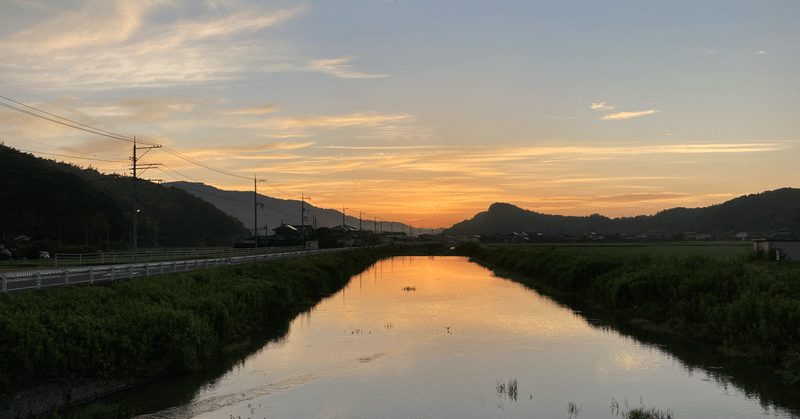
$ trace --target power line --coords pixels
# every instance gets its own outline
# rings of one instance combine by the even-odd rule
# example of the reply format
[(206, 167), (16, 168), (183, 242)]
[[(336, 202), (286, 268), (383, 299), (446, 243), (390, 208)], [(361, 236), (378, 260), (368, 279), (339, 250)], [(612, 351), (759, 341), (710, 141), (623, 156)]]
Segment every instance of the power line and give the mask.
[(83, 127), (101, 132), (116, 137), (123, 137), (118, 134), (97, 128), (75, 121), (60, 116), (37, 108), (31, 106), (17, 101), (4, 96), (0, 95), (0, 99), (1, 98), (25, 107), (32, 110), (69, 122)]
[(86, 157), (65, 155), (59, 154), (36, 151), (17, 149), (18, 151), (30, 153), (41, 154), (53, 156), (63, 157), (75, 159), (88, 160), (119, 163), (117, 162), (126, 162), (126, 159), (113, 159), (115, 160)]
[(184, 155), (168, 147), (161, 147), (161, 149), (174, 156), (189, 162), (213, 171), (218, 173), (237, 178), (250, 180), (250, 177), (243, 176), (222, 170)]
[[(194, 182), (203, 183), (186, 175), (168, 166), (162, 164), (162, 167), (166, 168), (168, 170), (176, 173), (193, 182)], [(170, 174), (173, 178), (178, 179), (177, 177), (173, 176)], [(164, 170), (159, 167), (159, 170)]]
[[(122, 141), (134, 143), (137, 141), (133, 138), (129, 138), (125, 136), (66, 118), (23, 103), (7, 97), (0, 95), (0, 98), (20, 106), (17, 106), (7, 103), (0, 102), (0, 106), (31, 116), (69, 127), (105, 137)], [(146, 144), (155, 148), (161, 148), (165, 151), (173, 156), (220, 174), (241, 179), (249, 179), (249, 177), (237, 174), (215, 167), (192, 158), (170, 148), (161, 146), (154, 143), (139, 141), (141, 143)], [(284, 191), (280, 188), (264, 179), (258, 179), (264, 182), (274, 190), (290, 198), (297, 199), (294, 196)], [(6, 85), (21, 91), (22, 90), (3, 82), (0, 82)], [(83, 157), (66, 156), (62, 156), (72, 158), (81, 158)], [(182, 174), (181, 175), (188, 178), (189, 177)]]
[[(220, 169), (187, 156), (176, 151), (168, 147), (161, 147), (161, 149), (174, 156), (217, 173), (218, 173), (237, 178), (250, 180), (250, 177), (240, 175)], [(276, 191), (290, 198), (296, 199), (296, 197), (282, 190), (265, 179), (256, 179), (260, 182), (263, 182)]]
[[(109, 157), (103, 157), (102, 159), (97, 157), (89, 157), (73, 156), (50, 153), (38, 151), (19, 149), (15, 150), (31, 153), (40, 154), (45, 154), (63, 157), (73, 158), (77, 159), (94, 160), (112, 162), (124, 162), (128, 159), (124, 159)], [(0, 131), (0, 134), (8, 136), (33, 143), (55, 148), (67, 151), (75, 151), (61, 147), (53, 146), (53, 145), (37, 141), (22, 137), (12, 134), (6, 132)]]
[[(44, 99), (36, 95), (2, 81), (0, 83), (37, 99), (42, 102), (47, 103), (51, 105), (89, 120), (97, 124), (105, 126), (110, 128), (114, 128), (107, 124), (97, 121), (86, 115), (73, 109), (69, 109)], [(128, 137), (132, 137), (129, 134)]]
[[(208, 192), (181, 185), (180, 188), (192, 191), (197, 193), (206, 195), (239, 203), (250, 205), (253, 203), (251, 202), (229, 197)], [(294, 216), (286, 213), (280, 210), (274, 208), (266, 204), (260, 202), (257, 204), (261, 207), (268, 209), (289, 217), (294, 218)]]
[[(57, 116), (41, 110), (23, 104), (21, 105), (45, 114), (55, 116), (52, 118), (5, 103), (0, 102), (0, 106), (25, 114), (79, 130), (106, 137), (128, 142), (133, 142), (133, 139), (126, 138), (119, 135), (95, 128), (81, 123)], [(58, 118), (68, 122), (60, 121), (54, 118)], [(10, 100), (10, 99), (0, 96), (2, 99)], [(18, 103), (18, 102), (11, 100), (13, 102)]]

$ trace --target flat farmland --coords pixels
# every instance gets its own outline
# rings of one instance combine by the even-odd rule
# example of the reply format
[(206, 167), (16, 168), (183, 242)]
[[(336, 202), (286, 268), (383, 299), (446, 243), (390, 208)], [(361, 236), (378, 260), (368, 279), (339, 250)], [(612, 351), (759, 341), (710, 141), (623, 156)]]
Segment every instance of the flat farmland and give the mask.
[(510, 248), (535, 251), (554, 250), (579, 254), (630, 257), (641, 257), (645, 255), (652, 257), (665, 257), (704, 256), (719, 259), (731, 259), (741, 257), (753, 253), (753, 243), (749, 242), (681, 242), (659, 243), (550, 243), (524, 244), (489, 244), (483, 245), (490, 248)]

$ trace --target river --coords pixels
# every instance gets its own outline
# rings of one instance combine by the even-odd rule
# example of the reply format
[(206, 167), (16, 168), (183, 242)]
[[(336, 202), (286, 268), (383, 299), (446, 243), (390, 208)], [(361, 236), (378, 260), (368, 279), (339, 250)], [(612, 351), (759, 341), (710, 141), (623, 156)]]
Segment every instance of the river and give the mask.
[(343, 290), (327, 298), (291, 322), (286, 331), (244, 359), (210, 377), (194, 378), (190, 391), (180, 390), (188, 384), (172, 382), (151, 388), (138, 397), (165, 397), (158, 411), (138, 418), (196, 419), (263, 418), (523, 418), (616, 417), (636, 407), (669, 411), (676, 418), (794, 418), (798, 416), (734, 385), (725, 372), (714, 366), (702, 368), (691, 366), (652, 343), (645, 343), (620, 333), (597, 320), (589, 319), (519, 284), (493, 275), (491, 271), (460, 257), (399, 257), (381, 261), (351, 280)]

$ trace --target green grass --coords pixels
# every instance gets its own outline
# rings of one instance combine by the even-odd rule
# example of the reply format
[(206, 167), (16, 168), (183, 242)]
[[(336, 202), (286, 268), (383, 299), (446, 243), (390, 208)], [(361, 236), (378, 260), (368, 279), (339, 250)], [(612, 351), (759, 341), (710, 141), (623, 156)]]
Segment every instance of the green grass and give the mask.
[(644, 243), (640, 244), (622, 243), (569, 243), (565, 244), (553, 243), (531, 244), (486, 244), (486, 248), (508, 248), (534, 251), (555, 250), (570, 253), (593, 255), (629, 257), (639, 257), (643, 254), (666, 257), (675, 256), (683, 257), (696, 255), (724, 259), (736, 258), (753, 252), (753, 245), (749, 242), (675, 242), (673, 243)]

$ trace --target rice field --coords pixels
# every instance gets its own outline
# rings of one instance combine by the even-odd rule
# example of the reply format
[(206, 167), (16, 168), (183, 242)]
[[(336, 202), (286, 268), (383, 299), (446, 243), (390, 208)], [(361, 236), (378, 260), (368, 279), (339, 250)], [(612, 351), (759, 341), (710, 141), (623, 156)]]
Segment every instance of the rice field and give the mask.
[(598, 255), (640, 257), (644, 254), (653, 257), (678, 257), (698, 255), (722, 259), (731, 259), (744, 256), (753, 252), (753, 244), (749, 242), (671, 242), (669, 243), (548, 243), (526, 244), (488, 244), (484, 245), (491, 248), (512, 247), (518, 249), (528, 249), (532, 251), (555, 250), (565, 252), (593, 255)]

